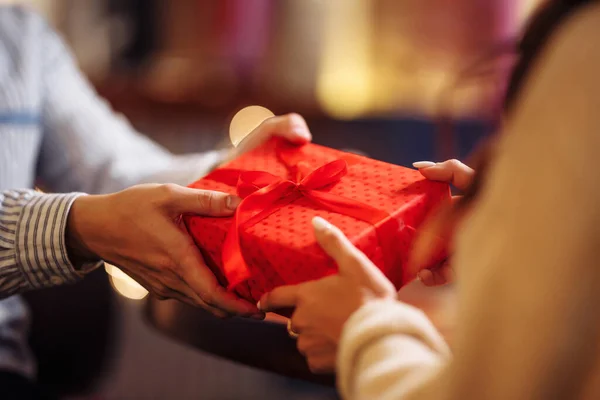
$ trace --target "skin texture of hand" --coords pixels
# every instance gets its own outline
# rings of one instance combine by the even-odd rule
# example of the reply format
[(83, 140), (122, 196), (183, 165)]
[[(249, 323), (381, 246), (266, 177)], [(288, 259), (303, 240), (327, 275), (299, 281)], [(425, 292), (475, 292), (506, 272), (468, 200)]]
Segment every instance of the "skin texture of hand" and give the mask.
[[(76, 199), (69, 214), (66, 233), (70, 257), (75, 263), (87, 260), (102, 259), (120, 268), (160, 299), (173, 298), (205, 309), (219, 317), (237, 315), (263, 318), (264, 314), (252, 304), (239, 298), (222, 287), (204, 261), (199, 250), (181, 223), (181, 214), (193, 214), (220, 217), (231, 216), (240, 202), (239, 198), (222, 193), (188, 188), (170, 184), (162, 185), (151, 184), (135, 186), (114, 194), (95, 196), (83, 196)], [(296, 113), (267, 119), (249, 135), (234, 151), (234, 155), (238, 155), (259, 145), (273, 136), (280, 136), (300, 145), (311, 140), (311, 135), (302, 117)]]
[[(443, 285), (452, 281), (454, 277), (453, 269), (448, 261), (431, 268), (429, 260), (438, 250), (442, 246), (446, 246), (452, 237), (454, 229), (460, 218), (457, 214), (452, 214), (451, 208), (442, 208), (420, 228), (411, 256), (411, 268), (419, 270), (418, 277), (427, 286)], [(426, 179), (448, 183), (460, 190), (465, 190), (472, 182), (475, 174), (474, 170), (461, 162), (453, 159), (441, 163), (425, 162), (418, 162), (413, 164)], [(454, 196), (453, 203), (461, 196)]]
[(310, 369), (316, 373), (332, 372), (335, 367), (337, 347), (343, 327), (350, 316), (365, 303), (374, 299), (386, 299), (395, 300), (397, 294), (393, 285), (374, 264), (345, 237), (341, 231), (318, 216), (313, 221), (316, 239), (325, 252), (335, 260), (339, 269), (339, 273), (322, 279), (297, 285), (280, 287), (264, 295), (259, 304), (259, 308), (266, 312), (292, 308), (296, 309), (291, 318), (291, 325), (294, 332), (298, 333), (297, 346), (299, 350), (307, 359)]

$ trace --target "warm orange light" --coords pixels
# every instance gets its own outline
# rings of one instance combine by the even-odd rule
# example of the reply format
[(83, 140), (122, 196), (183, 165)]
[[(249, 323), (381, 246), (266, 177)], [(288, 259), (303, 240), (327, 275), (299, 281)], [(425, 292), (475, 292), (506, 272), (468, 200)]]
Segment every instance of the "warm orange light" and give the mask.
[(321, 61), (318, 72), (316, 92), (319, 101), (325, 111), (332, 116), (341, 119), (351, 119), (366, 114), (373, 107), (373, 68), (371, 56), (372, 18), (372, 3), (368, 0), (327, 1), (324, 36)]
[(261, 106), (253, 105), (244, 108), (236, 113), (231, 122), (229, 132), (231, 141), (234, 146), (236, 146), (251, 132), (265, 120), (274, 116), (273, 112)]
[(105, 271), (109, 274), (111, 283), (113, 287), (118, 293), (127, 298), (135, 300), (139, 300), (144, 298), (148, 295), (148, 291), (134, 280), (118, 268), (109, 264), (105, 264)]

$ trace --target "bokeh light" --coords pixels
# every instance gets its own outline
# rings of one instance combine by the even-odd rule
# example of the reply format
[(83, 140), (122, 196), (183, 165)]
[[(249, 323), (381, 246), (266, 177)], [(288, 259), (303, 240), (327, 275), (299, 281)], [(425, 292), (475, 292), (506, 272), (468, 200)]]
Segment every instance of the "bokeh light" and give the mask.
[(340, 119), (350, 119), (362, 116), (371, 110), (373, 98), (373, 69), (371, 55), (372, 21), (372, 4), (367, 0), (338, 0), (327, 2), (328, 6), (322, 52), (322, 56), (318, 72), (316, 92), (319, 102), (326, 113), (333, 117)]
[(254, 104), (253, 106), (249, 106), (242, 109), (236, 113), (231, 122), (229, 132), (231, 141), (234, 146), (236, 146), (251, 132), (265, 120), (274, 116), (273, 112), (266, 108)]
[(118, 268), (105, 262), (105, 270), (109, 275), (112, 286), (121, 296), (134, 300), (139, 300), (144, 298), (148, 295), (148, 291), (134, 280)]

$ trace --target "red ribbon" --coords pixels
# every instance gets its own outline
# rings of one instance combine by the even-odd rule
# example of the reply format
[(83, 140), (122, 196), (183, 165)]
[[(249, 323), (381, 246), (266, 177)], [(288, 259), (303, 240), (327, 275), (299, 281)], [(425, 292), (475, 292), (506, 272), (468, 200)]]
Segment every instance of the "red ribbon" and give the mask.
[(240, 239), (240, 232), (257, 223), (282, 207), (293, 202), (302, 197), (308, 198), (320, 207), (367, 222), (375, 226), (379, 241), (383, 251), (384, 263), (387, 268), (393, 268), (396, 263), (394, 244), (399, 228), (399, 223), (386, 212), (346, 197), (330, 194), (329, 190), (347, 174), (347, 161), (340, 159), (328, 163), (311, 171), (309, 166), (302, 160), (299, 153), (286, 151), (285, 148), (278, 148), (278, 155), (295, 177), (294, 181), (281, 178), (266, 172), (225, 169), (216, 170), (206, 178), (230, 184), (237, 177), (237, 192), (242, 199), (233, 218), (233, 222), (226, 237), (222, 251), (224, 273), (228, 280), (230, 290), (251, 277), (250, 270), (243, 257)]

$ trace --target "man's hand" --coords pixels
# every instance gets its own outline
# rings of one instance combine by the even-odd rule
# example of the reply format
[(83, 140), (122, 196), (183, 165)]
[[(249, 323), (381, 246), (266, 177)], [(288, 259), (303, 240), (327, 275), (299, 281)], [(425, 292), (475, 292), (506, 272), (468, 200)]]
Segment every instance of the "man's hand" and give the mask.
[(229, 315), (260, 315), (259, 311), (251, 304), (238, 298), (221, 287), (211, 271), (205, 264), (199, 250), (180, 222), (180, 216), (185, 213), (219, 217), (232, 215), (239, 201), (237, 197), (217, 192), (192, 189), (174, 185), (151, 185), (136, 186), (114, 194), (102, 196), (84, 196), (76, 199), (69, 214), (67, 230), (67, 240), (74, 253), (100, 258), (118, 267), (159, 298), (175, 298), (190, 304), (200, 306), (221, 317)]
[[(84, 196), (76, 199), (70, 211), (66, 234), (72, 259), (86, 259), (99, 258), (116, 265), (156, 296), (163, 298), (175, 298), (190, 304), (200, 306), (220, 317), (239, 315), (263, 318), (264, 314), (253, 305), (227, 291), (221, 286), (205, 263), (199, 250), (180, 221), (181, 214), (194, 214), (219, 217), (231, 216), (234, 212), (241, 199), (223, 193), (193, 189), (168, 184), (164, 185), (139, 185), (114, 194), (101, 196)], [(311, 135), (303, 118), (296, 113), (267, 119), (245, 138), (234, 151), (232, 156), (236, 156), (257, 146), (275, 135), (294, 143), (303, 144), (311, 141)]]

